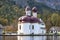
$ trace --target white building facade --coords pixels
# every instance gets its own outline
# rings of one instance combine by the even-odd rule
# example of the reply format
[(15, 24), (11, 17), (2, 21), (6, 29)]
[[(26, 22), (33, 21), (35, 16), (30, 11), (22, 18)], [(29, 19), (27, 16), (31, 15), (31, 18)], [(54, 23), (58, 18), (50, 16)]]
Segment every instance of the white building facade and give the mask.
[(45, 25), (44, 24), (34, 23), (20, 23), (22, 24), (18, 24), (18, 34), (43, 34), (41, 33), (45, 34), (46, 32)]

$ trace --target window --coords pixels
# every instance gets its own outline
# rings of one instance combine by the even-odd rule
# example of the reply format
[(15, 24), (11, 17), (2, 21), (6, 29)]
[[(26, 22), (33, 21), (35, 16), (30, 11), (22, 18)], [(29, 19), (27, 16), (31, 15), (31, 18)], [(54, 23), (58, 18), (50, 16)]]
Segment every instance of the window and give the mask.
[(52, 33), (53, 33), (53, 31), (49, 31)]
[(21, 29), (21, 24), (20, 26), (20, 31)]
[(34, 25), (32, 25), (32, 29), (34, 29)]
[(45, 29), (45, 27), (40, 27), (40, 29)]
[(31, 25), (29, 25), (29, 29), (31, 29)]

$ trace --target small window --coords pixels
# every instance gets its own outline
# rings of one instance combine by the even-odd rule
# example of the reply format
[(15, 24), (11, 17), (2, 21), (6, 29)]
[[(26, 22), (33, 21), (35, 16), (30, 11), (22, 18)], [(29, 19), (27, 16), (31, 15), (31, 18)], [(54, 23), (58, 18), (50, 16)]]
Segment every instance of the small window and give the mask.
[(21, 24), (20, 26), (20, 31), (21, 29)]
[(34, 29), (34, 25), (32, 25), (32, 29)]
[(50, 32), (53, 33), (53, 31)]

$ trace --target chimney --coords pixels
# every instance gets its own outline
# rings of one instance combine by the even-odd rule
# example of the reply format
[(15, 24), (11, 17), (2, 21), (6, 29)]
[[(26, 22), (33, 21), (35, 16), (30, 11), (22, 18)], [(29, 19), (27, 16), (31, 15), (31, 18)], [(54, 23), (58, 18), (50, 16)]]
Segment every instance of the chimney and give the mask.
[(35, 7), (32, 8), (32, 13), (34, 14), (31, 14), (35, 17), (37, 17), (37, 8)]
[(27, 16), (31, 16), (31, 9), (28, 5), (25, 9), (26, 14)]

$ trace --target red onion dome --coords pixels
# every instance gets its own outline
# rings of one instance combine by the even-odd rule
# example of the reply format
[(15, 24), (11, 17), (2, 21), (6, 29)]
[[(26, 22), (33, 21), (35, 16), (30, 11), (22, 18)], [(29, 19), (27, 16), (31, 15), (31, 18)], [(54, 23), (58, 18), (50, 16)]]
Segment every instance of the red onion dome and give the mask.
[(37, 8), (35, 7), (33, 7), (32, 10), (33, 12), (37, 12)]
[(25, 11), (31, 10), (31, 9), (28, 5), (25, 9)]
[(30, 16), (23, 16), (19, 18), (19, 21), (22, 22), (30, 22), (31, 18)]
[(30, 22), (31, 18), (30, 16), (27, 16), (23, 18), (22, 21), (26, 22)]
[(21, 22), (28, 23), (40, 23), (40, 20), (38, 18), (31, 16), (23, 16), (19, 18), (20, 23)]
[(31, 18), (31, 22), (34, 23), (40, 23), (40, 20), (37, 18), (32, 16)]

